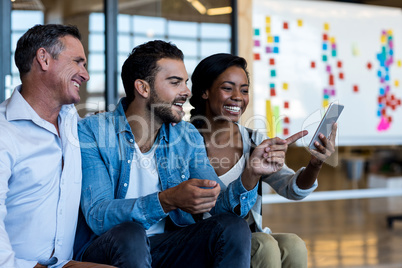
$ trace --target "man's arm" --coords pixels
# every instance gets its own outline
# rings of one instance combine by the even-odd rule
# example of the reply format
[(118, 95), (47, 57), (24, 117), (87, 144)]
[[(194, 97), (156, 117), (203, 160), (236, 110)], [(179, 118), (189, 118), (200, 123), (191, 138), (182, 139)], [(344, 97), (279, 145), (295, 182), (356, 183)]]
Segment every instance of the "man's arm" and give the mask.
[(2, 129), (2, 136), (0, 140), (0, 267), (28, 267), (30, 268), (36, 265), (36, 261), (29, 261), (15, 258), (15, 254), (13, 250), (6, 230), (4, 221), (7, 214), (6, 201), (8, 189), (8, 182), (11, 176), (11, 172), (14, 160), (15, 159), (11, 152), (12, 152), (12, 144), (9, 143), (9, 139), (6, 139), (7, 133), (4, 127), (0, 123), (0, 129)]

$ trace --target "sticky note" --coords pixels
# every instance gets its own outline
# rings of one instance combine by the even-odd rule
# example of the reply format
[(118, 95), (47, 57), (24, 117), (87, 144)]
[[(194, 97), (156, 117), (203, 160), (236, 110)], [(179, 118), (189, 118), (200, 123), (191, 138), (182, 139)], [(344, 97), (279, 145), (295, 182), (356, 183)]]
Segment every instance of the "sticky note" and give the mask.
[(284, 103), (284, 107), (285, 109), (289, 109), (289, 102), (285, 101)]
[(271, 22), (271, 18), (270, 17), (266, 17), (265, 22), (266, 20), (266, 24), (270, 24)]
[(314, 61), (312, 61), (311, 64), (311, 68), (315, 68), (316, 66), (316, 65)]
[(276, 92), (274, 88), (273, 90), (271, 87), (270, 92), (270, 96), (272, 97), (276, 96)]
[(322, 49), (325, 50), (327, 50), (327, 43), (323, 43)]
[(276, 77), (276, 71), (275, 70), (271, 70), (270, 74), (272, 78), (273, 77)]
[(387, 40), (386, 36), (384, 35), (382, 35), (381, 38), (381, 44), (385, 44)]
[(330, 39), (330, 43), (333, 44), (335, 44), (336, 43), (335, 38), (336, 37), (331, 37)]
[(274, 126), (275, 118), (274, 120), (271, 106), (271, 102), (270, 100), (266, 100), (266, 109), (267, 127), (267, 133), (268, 137), (274, 137), (276, 136)]
[(260, 34), (260, 30), (258, 29), (254, 29), (254, 34), (255, 36), (259, 36)]
[(337, 51), (336, 50), (332, 50), (331, 53), (333, 57), (336, 57), (337, 53)]
[(275, 65), (275, 59), (274, 58), (270, 58), (269, 61), (270, 66), (271, 65)]
[(329, 105), (329, 101), (327, 100), (323, 100), (323, 106), (324, 108), (328, 106)]
[(327, 56), (325, 55), (322, 56), (322, 61), (325, 62), (327, 61)]
[(331, 66), (329, 65), (326, 66), (326, 71), (330, 73), (331, 71)]
[(273, 43), (274, 39), (272, 35), (269, 35), (267, 38), (267, 43)]
[(339, 73), (339, 79), (344, 79), (344, 75), (341, 71), (341, 73)]
[(334, 85), (334, 76), (331, 74), (329, 77), (329, 85), (332, 85), (330, 86)]
[(255, 53), (254, 56), (254, 60), (260, 60), (260, 54), (259, 53)]
[(299, 19), (297, 21), (297, 25), (300, 27), (304, 26), (303, 25), (303, 20)]
[(372, 64), (369, 62), (367, 63), (367, 67), (370, 71), (372, 67)]
[(352, 55), (357, 56), (359, 56), (360, 52), (358, 47), (357, 44), (354, 43), (352, 46)]
[(274, 47), (273, 49), (273, 53), (279, 53), (279, 47)]
[(323, 39), (324, 41), (328, 41), (328, 35), (327, 34), (323, 34)]
[(342, 61), (337, 61), (337, 66), (338, 68), (342, 68)]
[(267, 45), (266, 49), (266, 53), (271, 53), (272, 51), (271, 47), (268, 47)]
[(402, 67), (402, 61), (400, 60), (397, 61), (397, 66), (400, 67)]
[(353, 86), (353, 91), (356, 92), (360, 91), (359, 90), (358, 86), (356, 85)]
[(283, 135), (285, 136), (289, 135), (289, 129), (288, 128), (284, 128), (283, 131)]
[(275, 88), (275, 84), (274, 83), (270, 83), (270, 88), (273, 89)]
[(258, 40), (254, 40), (254, 45), (255, 47), (259, 47), (260, 45), (260, 41)]
[(289, 124), (290, 122), (289, 116), (288, 118), (287, 115), (284, 119), (284, 123)]
[(283, 83), (283, 90), (288, 90), (288, 83)]
[(274, 106), (273, 109), (273, 115), (275, 119), (275, 129), (277, 133), (281, 133), (282, 131), (282, 129), (281, 120), (277, 120), (279, 119), (281, 114), (280, 113), (280, 107), (278, 106)]
[(330, 27), (329, 24), (330, 23), (324, 23), (324, 30), (327, 31), (328, 31)]
[(267, 34), (271, 33), (271, 27), (267, 26), (266, 29), (266, 33), (269, 33)]
[(399, 80), (395, 80), (394, 83), (395, 87), (399, 87)]
[(275, 43), (279, 43), (279, 39), (280, 41), (279, 36), (275, 36), (274, 39), (274, 40)]
[(388, 35), (392, 36), (393, 35), (393, 31), (391, 30), (389, 30), (387, 31)]
[(289, 27), (287, 22), (284, 22), (283, 25), (283, 29), (288, 29)]

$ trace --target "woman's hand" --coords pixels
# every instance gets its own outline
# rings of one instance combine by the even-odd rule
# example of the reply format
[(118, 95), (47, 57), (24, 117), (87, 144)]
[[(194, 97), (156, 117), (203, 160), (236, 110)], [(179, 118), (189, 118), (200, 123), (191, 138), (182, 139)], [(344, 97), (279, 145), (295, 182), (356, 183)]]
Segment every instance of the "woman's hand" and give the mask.
[(321, 167), (324, 162), (335, 152), (335, 142), (337, 130), (337, 123), (334, 123), (332, 127), (332, 131), (330, 136), (328, 140), (323, 134), (320, 134), (319, 137), (320, 141), (321, 139), (322, 145), (318, 142), (316, 141), (314, 144), (316, 148), (316, 150), (309, 149), (312, 156), (310, 162), (313, 166), (317, 167)]

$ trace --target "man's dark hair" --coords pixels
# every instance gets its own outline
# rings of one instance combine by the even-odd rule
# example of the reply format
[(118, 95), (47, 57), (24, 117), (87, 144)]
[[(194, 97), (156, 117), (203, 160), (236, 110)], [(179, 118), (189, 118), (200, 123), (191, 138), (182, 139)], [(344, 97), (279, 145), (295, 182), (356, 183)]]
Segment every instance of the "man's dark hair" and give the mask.
[(131, 103), (134, 99), (134, 82), (138, 79), (144, 80), (150, 84), (151, 88), (153, 88), (156, 74), (158, 70), (157, 62), (164, 58), (175, 59), (183, 61), (184, 57), (182, 51), (173, 44), (160, 40), (155, 40), (140, 45), (134, 48), (124, 63), (122, 69), (121, 75), (127, 99), (127, 103)]
[(18, 41), (15, 53), (15, 61), (20, 73), (20, 77), (22, 77), (31, 70), (33, 60), (39, 48), (44, 48), (48, 51), (55, 60), (58, 56), (64, 49), (64, 45), (59, 38), (69, 35), (81, 40), (81, 34), (76, 26), (69, 26), (57, 24), (47, 24), (45, 25), (36, 25), (28, 30)]

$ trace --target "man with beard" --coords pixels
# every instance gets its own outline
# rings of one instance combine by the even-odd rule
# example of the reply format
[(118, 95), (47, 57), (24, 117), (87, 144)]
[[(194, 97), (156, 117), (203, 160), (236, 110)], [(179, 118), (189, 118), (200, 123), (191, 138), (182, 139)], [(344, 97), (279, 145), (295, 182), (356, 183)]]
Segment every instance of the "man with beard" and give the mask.
[[(79, 135), (81, 144), (83, 179), (81, 206), (85, 220), (80, 221), (76, 244), (76, 257), (81, 260), (114, 265), (120, 267), (250, 267), (250, 231), (243, 217), (256, 202), (257, 186), (248, 191), (243, 187), (240, 178), (230, 185), (225, 192), (221, 192), (220, 182), (207, 157), (202, 137), (191, 124), (181, 121), (184, 114), (183, 105), (191, 93), (186, 85), (188, 77), (183, 61), (183, 54), (175, 45), (162, 41), (152, 41), (134, 48), (122, 68), (122, 78), (126, 96), (119, 103), (115, 111), (92, 116), (79, 123)], [(200, 220), (200, 214), (208, 211), (214, 216), (205, 220)], [(89, 238), (88, 231), (93, 231)]]

